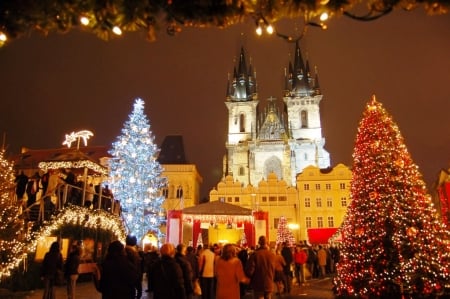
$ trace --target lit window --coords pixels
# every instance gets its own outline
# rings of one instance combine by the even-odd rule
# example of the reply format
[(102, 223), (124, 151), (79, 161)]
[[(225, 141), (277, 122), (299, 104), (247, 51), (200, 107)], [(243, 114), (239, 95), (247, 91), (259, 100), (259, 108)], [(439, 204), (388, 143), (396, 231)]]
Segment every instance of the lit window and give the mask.
[(346, 188), (345, 183), (340, 183), (340, 188), (341, 190), (345, 190)]
[(176, 191), (176, 198), (182, 198), (183, 196), (183, 188), (180, 186), (179, 185)]
[(332, 184), (328, 183), (326, 185), (326, 190), (331, 190), (331, 185)]
[(328, 227), (334, 227), (334, 220), (332, 216), (328, 216)]
[(333, 205), (333, 203), (332, 198), (328, 197), (330, 198), (327, 198), (327, 207), (332, 207)]
[(312, 226), (312, 218), (308, 216), (305, 220), (306, 220), (306, 226), (307, 228), (311, 228)]
[(319, 216), (318, 218), (317, 216), (317, 227), (319, 228), (323, 228), (323, 217)]
[(315, 188), (316, 190), (320, 190), (320, 184), (315, 184)]
[(316, 206), (318, 207), (322, 207), (322, 203), (321, 198), (316, 198)]
[(310, 207), (311, 205), (311, 203), (310, 198), (305, 198), (305, 207)]
[(304, 190), (309, 190), (309, 184), (304, 184)]
[(342, 197), (341, 200), (341, 205), (342, 207), (346, 207), (347, 205), (347, 201), (346, 197)]

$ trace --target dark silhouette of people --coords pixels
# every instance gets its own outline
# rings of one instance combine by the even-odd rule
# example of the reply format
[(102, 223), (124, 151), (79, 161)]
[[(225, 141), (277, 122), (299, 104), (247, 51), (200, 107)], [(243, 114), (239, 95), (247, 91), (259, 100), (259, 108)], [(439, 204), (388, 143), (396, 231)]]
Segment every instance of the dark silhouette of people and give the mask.
[(135, 299), (135, 283), (138, 278), (138, 273), (134, 264), (129, 261), (126, 255), (124, 245), (119, 241), (112, 241), (109, 246), (107, 254), (104, 261), (101, 265), (101, 271), (99, 285), (99, 289), (102, 294), (102, 299), (115, 299), (119, 298), (124, 299)]
[(37, 194), (39, 190), (39, 183), (40, 177), (38, 172), (36, 172), (33, 177), (29, 179), (26, 187), (27, 199), (27, 207), (28, 207), (34, 203), (35, 203), (37, 198)]
[(29, 178), (25, 175), (23, 171), (21, 171), (20, 174), (17, 175), (15, 179), (16, 188), (16, 192), (17, 198), (18, 201), (23, 199), (26, 189)]
[(150, 271), (149, 284), (150, 289), (153, 293), (153, 299), (186, 299), (186, 294), (185, 294), (183, 273), (181, 268), (174, 258), (175, 254), (175, 247), (171, 244), (164, 244), (160, 249), (161, 258), (156, 261), (152, 266)]
[(47, 192), (47, 190), (49, 182), (49, 176), (50, 176), (48, 172), (47, 172), (42, 175), (41, 179), (42, 193), (43, 197)]
[(135, 297), (136, 299), (140, 299), (142, 296), (142, 288), (143, 270), (143, 266), (144, 264), (140, 254), (139, 255), (139, 250), (137, 246), (137, 238), (134, 236), (129, 235), (126, 239), (126, 243), (125, 250), (128, 260), (132, 263), (133, 263), (137, 271), (138, 277), (134, 284), (135, 286)]
[(62, 272), (63, 266), (63, 259), (61, 254), (60, 249), (59, 243), (55, 241), (51, 245), (49, 251), (45, 254), (41, 269), (41, 278), (44, 283), (44, 293), (43, 298), (50, 299), (55, 299), (55, 289), (54, 287), (56, 283), (58, 272)]

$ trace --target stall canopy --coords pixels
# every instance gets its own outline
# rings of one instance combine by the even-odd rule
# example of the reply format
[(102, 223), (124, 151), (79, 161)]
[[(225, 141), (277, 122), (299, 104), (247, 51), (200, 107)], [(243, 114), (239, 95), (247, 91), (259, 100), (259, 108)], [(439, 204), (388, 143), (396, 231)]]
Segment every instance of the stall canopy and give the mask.
[(309, 229), (307, 230), (309, 243), (314, 245), (319, 244), (326, 244), (328, 243), (330, 238), (336, 233), (337, 229), (338, 228), (317, 228), (313, 229)]
[(246, 216), (244, 215), (251, 216), (252, 214), (252, 210), (235, 205), (226, 203), (221, 201), (214, 201), (212, 202), (204, 203), (199, 205), (183, 209), (183, 214), (196, 215), (239, 215)]
[[(252, 210), (235, 205), (226, 203), (221, 201), (214, 201), (186, 208), (179, 212), (179, 216), (177, 216), (173, 213), (169, 213), (169, 218), (176, 217), (181, 217), (183, 223), (188, 223), (192, 225), (192, 236), (191, 236), (194, 246), (196, 246), (206, 241), (207, 240), (202, 239), (202, 230), (208, 230), (212, 228), (226, 227), (225, 231), (229, 231), (229, 229), (237, 229), (242, 230), (241, 241), (242, 242), (252, 245), (254, 244), (254, 216)], [(173, 229), (172, 235), (177, 234), (177, 228), (169, 226), (168, 229)]]

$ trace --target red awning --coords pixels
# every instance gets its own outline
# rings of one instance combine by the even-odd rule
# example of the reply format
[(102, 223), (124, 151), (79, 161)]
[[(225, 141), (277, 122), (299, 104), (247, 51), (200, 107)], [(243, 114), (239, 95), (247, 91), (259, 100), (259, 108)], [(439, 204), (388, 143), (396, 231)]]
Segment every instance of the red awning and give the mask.
[(338, 228), (318, 228), (314, 229), (309, 229), (307, 230), (309, 242), (311, 244), (327, 244), (329, 239), (336, 233), (337, 229)]

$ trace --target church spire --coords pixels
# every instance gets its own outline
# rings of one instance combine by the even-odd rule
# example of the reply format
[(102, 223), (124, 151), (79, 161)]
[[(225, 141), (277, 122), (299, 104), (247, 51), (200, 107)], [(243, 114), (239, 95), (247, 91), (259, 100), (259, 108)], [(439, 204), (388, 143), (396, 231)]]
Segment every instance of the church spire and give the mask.
[(317, 90), (316, 86), (314, 82), (315, 78), (312, 76), (308, 60), (304, 61), (298, 41), (296, 43), (294, 58), (294, 63), (289, 62), (288, 68), (289, 70), (286, 76), (286, 89), (285, 94), (288, 96), (298, 96), (302, 97), (307, 96), (314, 96)]
[(245, 52), (242, 46), (241, 49), (237, 66), (234, 67), (234, 72), (232, 81), (231, 85), (227, 89), (227, 96), (228, 100), (233, 101), (252, 101), (256, 94), (256, 79), (253, 73), (253, 67), (251, 63), (247, 66)]

